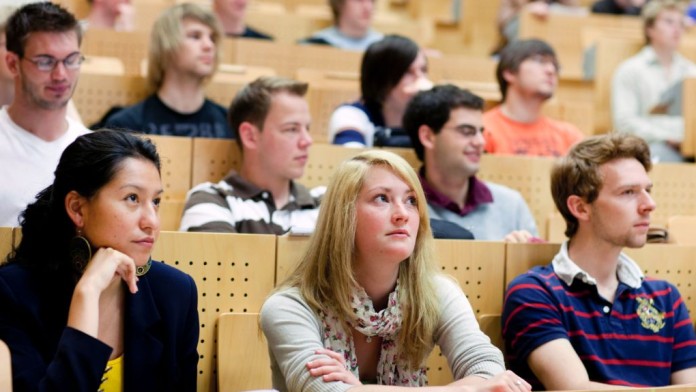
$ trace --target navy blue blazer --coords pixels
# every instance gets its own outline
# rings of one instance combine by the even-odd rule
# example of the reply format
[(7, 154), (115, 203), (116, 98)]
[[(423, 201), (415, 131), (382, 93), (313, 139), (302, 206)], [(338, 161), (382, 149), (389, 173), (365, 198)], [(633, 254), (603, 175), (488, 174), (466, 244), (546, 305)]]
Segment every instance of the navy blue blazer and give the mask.
[[(15, 392), (36, 391), (96, 392), (101, 382), (112, 348), (95, 338), (75, 329), (66, 326), (69, 307), (74, 286), (69, 278), (56, 273), (48, 274), (35, 272), (15, 263), (0, 267), (0, 337), (10, 348), (12, 359), (13, 385)], [(137, 294), (126, 294), (124, 324), (123, 391), (195, 391), (198, 359), (197, 347), (199, 332), (197, 305), (197, 291), (194, 280), (188, 275), (170, 266), (155, 261), (146, 276), (139, 277)]]

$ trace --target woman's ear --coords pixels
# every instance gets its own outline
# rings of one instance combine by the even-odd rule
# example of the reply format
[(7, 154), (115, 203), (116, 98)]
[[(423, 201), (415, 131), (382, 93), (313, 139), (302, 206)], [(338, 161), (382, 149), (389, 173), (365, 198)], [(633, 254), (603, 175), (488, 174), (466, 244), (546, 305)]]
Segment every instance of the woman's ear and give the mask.
[(75, 191), (70, 191), (65, 198), (65, 205), (66, 211), (68, 215), (73, 222), (77, 229), (82, 229), (84, 226), (84, 218), (86, 203), (86, 198), (82, 196)]

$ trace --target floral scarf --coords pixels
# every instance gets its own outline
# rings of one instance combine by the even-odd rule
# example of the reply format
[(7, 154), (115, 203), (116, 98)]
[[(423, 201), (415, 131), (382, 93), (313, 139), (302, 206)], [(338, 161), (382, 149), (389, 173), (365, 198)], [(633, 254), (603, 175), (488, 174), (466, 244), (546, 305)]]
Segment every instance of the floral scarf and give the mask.
[[(410, 386), (412, 387), (425, 386), (427, 382), (425, 368), (421, 367), (414, 371), (410, 370), (407, 359), (400, 356), (395, 341), (401, 328), (402, 315), (398, 297), (399, 287), (398, 282), (395, 290), (389, 294), (387, 307), (379, 312), (375, 311), (372, 301), (362, 287), (355, 287), (352, 294), (352, 306), (358, 319), (349, 322), (351, 326), (366, 336), (369, 342), (372, 336), (378, 336), (382, 338), (380, 354), (377, 371), (377, 384), (382, 385)], [(325, 309), (319, 313), (324, 326), (323, 339), (324, 347), (343, 355), (348, 369), (359, 379), (359, 373), (356, 355), (351, 331), (345, 331), (337, 315), (331, 309)]]

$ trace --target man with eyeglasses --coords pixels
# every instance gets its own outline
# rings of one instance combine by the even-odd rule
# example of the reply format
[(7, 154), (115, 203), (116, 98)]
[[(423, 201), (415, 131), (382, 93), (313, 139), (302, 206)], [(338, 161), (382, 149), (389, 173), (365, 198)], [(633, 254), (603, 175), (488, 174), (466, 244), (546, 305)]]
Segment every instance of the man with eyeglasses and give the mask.
[(18, 226), (20, 213), (35, 199), (35, 195), (51, 183), (57, 163), (64, 149), (77, 137), (90, 131), (67, 115), (67, 106), (76, 85), (83, 57), (80, 52), (81, 28), (73, 15), (59, 6), (48, 2), (28, 4), (17, 10), (8, 20), (6, 28), (6, 41), (7, 53), (5, 59), (7, 68), (14, 78), (14, 98), (11, 104), (0, 109), (0, 178), (3, 182), (0, 188), (0, 226)]
[(537, 230), (533, 216), (519, 192), (498, 184), (481, 181), (475, 176), (479, 169), (484, 144), (482, 120), (483, 99), (454, 85), (439, 85), (430, 90), (418, 93), (408, 104), (403, 120), (403, 127), (409, 135), (418, 158), (423, 162), (419, 175), (428, 203), (429, 214), (432, 219), (452, 222), (470, 231), (477, 240), (504, 240), (510, 242), (527, 242), (536, 240)]
[(678, 53), (679, 48), (684, 29), (684, 3), (672, 0), (653, 0), (644, 6), (642, 14), (646, 46), (638, 53), (621, 64), (614, 73), (612, 84), (611, 99), (612, 120), (615, 130), (636, 135), (646, 140), (650, 146), (652, 159), (662, 162), (679, 162), (684, 160), (680, 151), (684, 133), (684, 123), (682, 115), (682, 79), (696, 76), (696, 65)]
[(486, 140), (485, 149), (488, 153), (512, 155), (543, 156), (551, 156), (555, 157), (565, 155), (572, 146), (585, 136), (574, 124), (550, 119), (542, 114), (543, 105), (552, 97), (558, 84), (559, 65), (553, 48), (543, 41), (534, 39), (516, 41), (510, 44), (501, 52), (496, 74), (503, 100), (501, 104), (487, 111), (483, 118), (486, 131), (484, 135)]

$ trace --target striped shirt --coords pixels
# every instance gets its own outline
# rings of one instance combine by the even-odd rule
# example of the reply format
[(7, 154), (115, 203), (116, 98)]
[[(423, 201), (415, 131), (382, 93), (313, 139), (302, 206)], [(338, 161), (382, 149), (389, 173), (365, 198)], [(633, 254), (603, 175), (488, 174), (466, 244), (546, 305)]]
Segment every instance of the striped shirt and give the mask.
[(613, 303), (600, 296), (594, 279), (575, 264), (568, 256), (566, 241), (550, 265), (533, 268), (512, 281), (507, 290), (502, 318), (502, 329), (508, 361), (511, 370), (531, 383), (534, 389), (544, 389), (526, 363), (530, 353), (545, 343), (558, 339), (568, 339), (587, 370), (591, 381), (619, 385), (638, 387), (670, 385), (670, 376), (674, 372), (696, 366), (696, 335), (686, 307), (676, 287), (665, 281), (645, 278), (636, 263), (622, 253), (617, 272), (619, 283)]
[(279, 235), (289, 232), (300, 234), (308, 234), (314, 230), (318, 213), (320, 199), (326, 187), (319, 187), (309, 191), (301, 185), (290, 181), (290, 197), (288, 202), (282, 209), (277, 209), (271, 193), (243, 179), (239, 174), (232, 172), (226, 178), (215, 184), (208, 182), (200, 184), (189, 191), (180, 227), (181, 231), (249, 233)]

